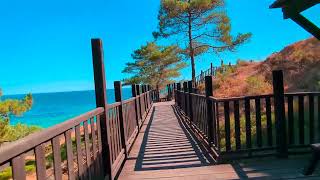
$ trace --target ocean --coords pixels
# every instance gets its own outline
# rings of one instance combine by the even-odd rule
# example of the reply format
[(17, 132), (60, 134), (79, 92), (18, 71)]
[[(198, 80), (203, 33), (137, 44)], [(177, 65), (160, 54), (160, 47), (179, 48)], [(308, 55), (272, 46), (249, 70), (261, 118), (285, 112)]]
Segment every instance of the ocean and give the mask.
[[(29, 125), (35, 125), (43, 128), (47, 128), (55, 125), (65, 121), (73, 117), (77, 116), (95, 108), (95, 95), (93, 90), (91, 91), (86, 91), (64, 92), (50, 93), (32, 94), (33, 98), (33, 105), (31, 110), (18, 117), (14, 116), (10, 116), (10, 124), (14, 125), (18, 123), (21, 123)], [(113, 103), (115, 102), (114, 91), (113, 89), (107, 89), (107, 100), (109, 104)], [(128, 99), (132, 97), (131, 88), (123, 88), (123, 99)], [(2, 100), (9, 99), (21, 99), (26, 95), (8, 95), (2, 97), (1, 96)]]

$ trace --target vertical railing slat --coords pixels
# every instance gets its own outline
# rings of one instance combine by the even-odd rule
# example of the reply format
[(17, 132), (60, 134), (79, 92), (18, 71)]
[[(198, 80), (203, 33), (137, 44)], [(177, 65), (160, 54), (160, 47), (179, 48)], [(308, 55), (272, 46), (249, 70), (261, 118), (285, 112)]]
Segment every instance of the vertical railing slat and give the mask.
[(271, 106), (271, 99), (270, 97), (266, 97), (265, 99), (266, 105), (266, 110), (267, 126), (267, 136), (268, 146), (272, 146), (273, 144), (273, 138), (272, 125)]
[(295, 135), (294, 132), (294, 119), (293, 102), (293, 96), (289, 95), (288, 98), (288, 135), (289, 141), (287, 142), (291, 145), (294, 144)]
[(240, 150), (241, 148), (241, 136), (240, 132), (241, 134), (240, 127), (240, 119), (239, 115), (240, 117), (239, 110), (239, 101), (237, 100), (235, 101), (234, 102), (234, 113), (235, 129), (235, 136), (236, 146), (236, 150)]
[(261, 121), (261, 111), (260, 98), (258, 97), (259, 98), (255, 98), (255, 102), (256, 118), (256, 130), (257, 146), (260, 147), (261, 147), (263, 142), (262, 141), (262, 136)]
[(26, 179), (25, 164), (25, 159), (23, 155), (19, 155), (21, 156), (17, 156), (11, 160), (12, 166), (12, 176), (14, 180), (24, 180)]
[(54, 165), (54, 174), (55, 180), (62, 180), (62, 176), (61, 159), (61, 151), (60, 140), (60, 136), (57, 136), (52, 139), (53, 161)]
[(247, 149), (251, 149), (252, 148), (251, 137), (251, 122), (250, 105), (250, 100), (249, 98), (245, 98), (245, 119), (246, 129), (245, 127), (246, 131), (246, 147)]
[(224, 104), (224, 108), (225, 124), (225, 136), (226, 146), (226, 150), (228, 153), (231, 149), (230, 134), (230, 116), (229, 112), (230, 114), (229, 107), (229, 101), (225, 101)]
[(93, 158), (93, 162), (94, 176), (92, 177), (97, 177), (96, 175), (98, 174), (97, 169), (97, 142), (96, 130), (93, 116), (92, 118), (90, 118), (91, 132), (92, 140), (92, 144)]
[(317, 100), (318, 102), (318, 106), (317, 104), (318, 110), (318, 120), (317, 125), (318, 123), (317, 131), (318, 139), (316, 140), (320, 141), (320, 96), (319, 94)]
[(80, 125), (77, 125), (75, 128), (76, 147), (77, 154), (78, 176), (81, 178), (79, 179), (84, 179), (84, 173), (83, 164), (83, 160), (81, 144), (81, 138), (80, 129)]
[(301, 95), (298, 97), (299, 111), (299, 142), (300, 144), (304, 144), (304, 97), (305, 96)]
[[(98, 160), (96, 171), (97, 169), (97, 176), (99, 177), (103, 174), (102, 169), (103, 171), (102, 156), (102, 148), (101, 137), (100, 120), (100, 115), (99, 115), (97, 116), (96, 117), (97, 136), (97, 141), (98, 153), (97, 160), (98, 158), (97, 162)], [(110, 144), (110, 141), (109, 142)]]
[(115, 159), (115, 153), (116, 149), (115, 144), (115, 133), (114, 128), (115, 130), (114, 125), (115, 127), (114, 122), (115, 121), (114, 114), (114, 109), (108, 109), (111, 110), (109, 119), (109, 126), (108, 126), (110, 129), (110, 141), (111, 149), (110, 147), (111, 161), (112, 165)]
[(43, 144), (38, 145), (35, 149), (36, 171), (37, 179), (46, 179), (46, 170), (45, 153), (45, 145)]
[(85, 149), (86, 161), (86, 169), (85, 171), (86, 175), (84, 175), (90, 179), (91, 179), (91, 157), (90, 146), (89, 133), (88, 126), (88, 122), (87, 120), (83, 122), (84, 134)]
[(65, 132), (66, 147), (67, 155), (67, 159), (68, 175), (70, 180), (71, 180), (75, 179), (74, 174), (74, 170), (73, 153), (73, 149), (72, 145), (71, 132), (72, 130), (70, 129)]
[(314, 97), (312, 93), (310, 96), (309, 94), (309, 140), (310, 144), (313, 144), (314, 142)]

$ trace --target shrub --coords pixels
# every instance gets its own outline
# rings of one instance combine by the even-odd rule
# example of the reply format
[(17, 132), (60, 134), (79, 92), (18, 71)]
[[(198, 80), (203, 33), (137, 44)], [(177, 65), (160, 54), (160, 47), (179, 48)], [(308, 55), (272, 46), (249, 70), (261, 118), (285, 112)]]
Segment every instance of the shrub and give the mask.
[(265, 79), (262, 75), (257, 75), (255, 76), (251, 76), (246, 79), (247, 86), (246, 87), (246, 91), (247, 95), (258, 95), (272, 92), (272, 85), (268, 82)]

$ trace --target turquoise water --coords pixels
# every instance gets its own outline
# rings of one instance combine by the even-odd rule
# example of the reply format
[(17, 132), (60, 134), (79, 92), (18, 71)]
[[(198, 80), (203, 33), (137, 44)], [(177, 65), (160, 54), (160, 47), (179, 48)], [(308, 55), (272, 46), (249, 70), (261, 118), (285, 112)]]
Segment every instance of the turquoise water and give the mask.
[[(31, 110), (25, 113), (21, 117), (16, 117), (12, 116), (10, 119), (10, 124), (14, 125), (18, 123), (22, 123), (30, 125), (34, 125), (39, 126), (43, 128), (47, 128), (53, 126), (62, 122), (68, 119), (76, 116), (86, 112), (95, 108), (95, 96), (94, 91), (80, 91), (76, 92), (69, 92), (49, 93), (33, 94), (33, 105)], [(115, 102), (114, 97), (114, 90), (112, 89), (107, 90), (107, 95), (108, 103), (112, 103)], [(131, 88), (123, 88), (123, 98), (127, 99), (131, 97)], [(2, 98), (3, 100), (9, 98), (19, 99), (24, 97), (24, 95), (12, 95), (8, 96), (3, 96)]]

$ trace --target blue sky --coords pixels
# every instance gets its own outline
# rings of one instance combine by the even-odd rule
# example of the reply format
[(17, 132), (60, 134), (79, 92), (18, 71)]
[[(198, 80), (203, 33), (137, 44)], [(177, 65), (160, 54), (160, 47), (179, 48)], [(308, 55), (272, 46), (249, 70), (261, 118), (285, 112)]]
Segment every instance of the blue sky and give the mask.
[[(159, 5), (159, 0), (141, 0), (137, 1), (127, 0), (118, 1), (110, 0), (57, 0), (53, 1), (33, 0), (24, 1), (18, 0), (1, 0), (0, 5), (0, 86), (5, 94), (11, 94), (65, 91), (94, 89), (90, 42), (91, 38), (98, 37), (103, 40), (108, 87), (112, 88), (113, 80), (120, 80), (127, 76), (121, 73), (125, 63), (131, 60), (130, 53), (152, 38), (151, 32), (157, 29), (157, 16)], [(258, 1), (246, 0), (227, 0), (227, 10), (232, 22), (233, 33), (242, 32), (253, 32), (253, 37), (249, 43), (243, 46), (235, 53), (225, 53), (220, 56), (227, 62), (235, 62), (237, 58), (246, 59), (262, 60), (273, 52), (281, 50), (286, 45), (311, 36), (290, 20), (283, 20), (281, 10), (271, 10), (267, 7), (273, 2), (269, 0)], [(211, 62), (217, 65), (221, 62), (215, 55), (208, 55), (197, 60), (197, 70), (206, 69)], [(320, 25), (319, 17), (319, 7), (315, 7), (304, 14)], [(190, 68), (182, 70), (182, 79), (190, 79)]]

